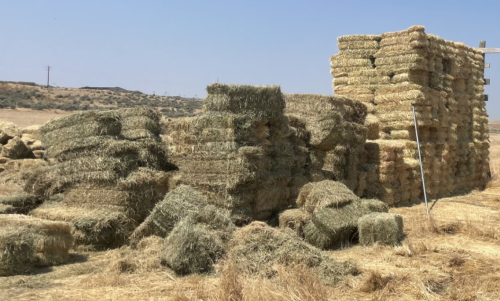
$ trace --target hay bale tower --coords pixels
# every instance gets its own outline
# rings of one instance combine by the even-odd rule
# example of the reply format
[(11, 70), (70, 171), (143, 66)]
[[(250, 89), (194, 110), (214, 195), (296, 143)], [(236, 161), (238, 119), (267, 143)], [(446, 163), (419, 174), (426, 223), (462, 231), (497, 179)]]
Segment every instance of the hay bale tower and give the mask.
[(240, 220), (265, 219), (285, 208), (294, 201), (301, 186), (308, 181), (306, 170), (306, 149), (294, 142), (295, 136), (284, 114), (285, 100), (278, 86), (225, 85), (216, 83), (207, 87), (208, 95), (204, 102), (204, 114), (200, 116), (176, 119), (165, 122), (163, 139), (168, 144), (170, 161), (179, 167), (179, 174), (177, 182), (195, 187), (206, 197), (208, 203), (230, 209), (235, 221)]
[(484, 99), (484, 69), (482, 53), (461, 43), (447, 41), (426, 32), (423, 26), (412, 26), (408, 30), (377, 35), (365, 35), (343, 36), (338, 39), (339, 53), (331, 57), (334, 92), (338, 95), (362, 101), (368, 108), (367, 126), (370, 140), (367, 144), (368, 159), (367, 172), (367, 196), (380, 198), (390, 204), (420, 200), (422, 196), (417, 150), (413, 126), (412, 103), (416, 107), (428, 194), (432, 197), (439, 197), (453, 193), (484, 187), (488, 179), (489, 164), (488, 121)]

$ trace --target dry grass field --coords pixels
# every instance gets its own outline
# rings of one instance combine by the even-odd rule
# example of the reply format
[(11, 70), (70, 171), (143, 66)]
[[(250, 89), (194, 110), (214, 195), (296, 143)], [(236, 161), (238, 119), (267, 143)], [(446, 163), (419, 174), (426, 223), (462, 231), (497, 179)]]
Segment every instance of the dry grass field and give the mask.
[(230, 300), (461, 300), (500, 300), (500, 135), (491, 134), (491, 167), (493, 178), (486, 190), (473, 192), (465, 195), (435, 200), (430, 203), (431, 217), (426, 217), (424, 204), (390, 209), (404, 216), (406, 238), (400, 247), (379, 246), (365, 247), (356, 245), (340, 250), (327, 252), (334, 259), (356, 261), (362, 274), (347, 279), (335, 287), (327, 286), (299, 266), (292, 268), (278, 268), (278, 274), (271, 278), (241, 276), (230, 263), (220, 262), (215, 275), (178, 277), (169, 269), (159, 265), (160, 239), (151, 238), (141, 243), (138, 250), (132, 250), (127, 247), (102, 252), (74, 251), (70, 264), (37, 270), (35, 274), (0, 278), (0, 294), (2, 300)]
[(61, 117), (74, 113), (70, 111), (54, 110), (36, 110), (21, 108), (15, 109), (0, 109), (0, 120), (11, 122), (15, 124), (20, 127), (25, 127), (33, 125), (39, 125), (44, 123), (52, 119)]

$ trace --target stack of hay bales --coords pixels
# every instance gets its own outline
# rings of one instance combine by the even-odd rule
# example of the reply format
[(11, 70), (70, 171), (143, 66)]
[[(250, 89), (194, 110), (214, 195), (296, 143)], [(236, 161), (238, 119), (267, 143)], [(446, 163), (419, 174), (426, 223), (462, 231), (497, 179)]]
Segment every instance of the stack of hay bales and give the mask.
[[(32, 211), (31, 215), (51, 220), (71, 222), (77, 244), (89, 244), (99, 247), (113, 247), (122, 244), (137, 224), (143, 220), (154, 206), (164, 195), (167, 189), (168, 171), (171, 167), (167, 161), (165, 151), (157, 135), (151, 140), (145, 133), (159, 132), (160, 126), (158, 113), (152, 109), (137, 108), (119, 111), (86, 112), (72, 115), (46, 123), (41, 129), (43, 143), (46, 148), (46, 156), (50, 163), (49, 166), (37, 168), (25, 174), (24, 190), (47, 200), (43, 205)], [(129, 130), (122, 134), (122, 120), (128, 120), (136, 126), (137, 131)], [(156, 124), (155, 130), (151, 124)]]
[(204, 114), (198, 117), (180, 118), (165, 123), (163, 138), (169, 148), (169, 158), (180, 170), (177, 182), (194, 186), (206, 197), (208, 203), (230, 209), (235, 220), (242, 223), (252, 219), (266, 219), (293, 202), (301, 186), (309, 181), (306, 171), (306, 148), (300, 146), (283, 113), (285, 102), (279, 86), (255, 86), (213, 84), (207, 87), (208, 95), (204, 102)]
[(6, 215), (0, 215), (0, 276), (7, 276), (29, 272), (35, 267), (40, 267), (54, 265), (63, 263), (68, 260), (68, 251), (73, 245), (73, 238), (70, 225), (66, 223), (49, 221), (22, 215), (8, 214)]
[[(378, 160), (369, 161), (368, 171), (387, 170), (396, 168), (394, 179), (381, 180), (382, 189), (375, 189), (377, 193), (367, 192), (367, 196), (379, 197), (390, 204), (420, 200), (422, 190), (419, 186), (420, 171), (415, 161), (418, 157), (413, 125), (412, 105), (415, 105), (424, 162), (424, 171), (430, 197), (438, 197), (461, 191), (484, 187), (487, 181), (488, 161), (488, 120), (484, 103), (483, 58), (480, 52), (461, 43), (454, 43), (425, 33), (425, 28), (421, 26), (412, 26), (408, 30), (372, 36), (348, 36), (339, 38), (339, 54), (332, 56), (331, 61), (334, 91), (338, 95), (352, 98), (364, 102), (368, 107), (367, 125), (369, 132), (368, 152), (379, 149)], [(398, 163), (392, 159), (394, 150), (402, 155)], [(386, 177), (382, 172), (371, 177)], [(369, 181), (368, 186), (377, 183)], [(403, 191), (411, 191), (410, 196)]]
[(233, 262), (238, 269), (243, 273), (248, 274), (257, 274), (265, 277), (269, 277), (276, 274), (276, 269), (277, 265), (288, 266), (300, 265), (308, 268), (317, 273), (322, 280), (329, 284), (334, 284), (349, 275), (356, 275), (358, 272), (356, 265), (352, 262), (348, 261), (344, 262), (338, 262), (327, 256), (321, 253), (321, 251), (301, 240), (294, 232), (288, 229), (275, 229), (262, 222), (252, 222), (252, 223), (235, 231), (232, 238), (229, 243), (228, 259)]
[(416, 172), (419, 166), (418, 160), (405, 157), (405, 150), (412, 148), (414, 143), (407, 140), (388, 140), (379, 139), (375, 140), (368, 140), (365, 146), (367, 153), (367, 161), (370, 163), (364, 166), (367, 172), (367, 183), (366, 196), (379, 198), (389, 205), (394, 205), (398, 203), (414, 201), (418, 200), (421, 195), (421, 183), (420, 176)]
[(366, 106), (359, 102), (341, 97), (300, 94), (287, 95), (286, 113), (291, 125), (308, 148), (308, 155), (309, 169), (312, 181), (320, 181), (324, 179), (329, 179), (342, 182), (351, 189), (362, 193), (365, 187), (362, 167), (365, 163), (366, 156), (364, 146), (366, 139), (366, 129), (364, 125), (366, 114)]
[(388, 208), (385, 204), (377, 200), (362, 200), (357, 196), (342, 183), (328, 180), (319, 182), (309, 183), (301, 189), (297, 202), (299, 208), (310, 214), (310, 221), (306, 222), (303, 231), (305, 239), (314, 246), (323, 249), (338, 248), (351, 243), (357, 233), (358, 219), (363, 216), (372, 212), (387, 212)]

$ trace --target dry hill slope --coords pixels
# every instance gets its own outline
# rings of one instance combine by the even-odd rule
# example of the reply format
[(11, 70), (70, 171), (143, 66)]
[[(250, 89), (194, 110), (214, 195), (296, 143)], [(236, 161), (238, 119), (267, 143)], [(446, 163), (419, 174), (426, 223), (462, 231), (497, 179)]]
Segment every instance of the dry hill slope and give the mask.
[(10, 109), (21, 108), (37, 110), (48, 110), (79, 111), (93, 109), (105, 109), (122, 108), (140, 106), (150, 106), (158, 108), (166, 117), (177, 117), (192, 116), (198, 113), (201, 108), (201, 100), (193, 98), (183, 98), (179, 96), (168, 96), (150, 95), (142, 93), (138, 91), (130, 91), (120, 88), (94, 88), (90, 87), (78, 88), (69, 88), (51, 87), (49, 88), (31, 83), (0, 82), (0, 109)]

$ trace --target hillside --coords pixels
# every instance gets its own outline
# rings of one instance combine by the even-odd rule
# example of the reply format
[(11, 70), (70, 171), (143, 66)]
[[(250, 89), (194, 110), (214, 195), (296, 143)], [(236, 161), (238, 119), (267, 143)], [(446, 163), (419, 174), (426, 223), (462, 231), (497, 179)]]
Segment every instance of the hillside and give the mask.
[(493, 120), (495, 121), (490, 121), (489, 125), (490, 133), (495, 133), (500, 134), (500, 120)]
[(131, 91), (116, 87), (113, 88), (101, 87), (66, 88), (54, 87), (47, 88), (33, 83), (17, 82), (0, 82), (0, 109), (13, 109), (20, 108), (36, 110), (85, 111), (83, 110), (106, 109), (111, 109), (141, 106), (150, 106), (158, 108), (164, 116), (171, 117), (180, 117), (193, 116), (197, 114), (201, 111), (201, 100), (193, 98), (183, 98), (179, 96), (168, 96), (150, 95), (137, 91)]

